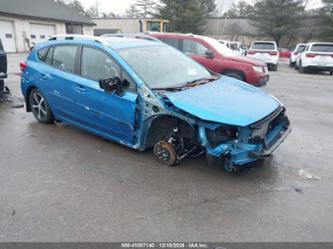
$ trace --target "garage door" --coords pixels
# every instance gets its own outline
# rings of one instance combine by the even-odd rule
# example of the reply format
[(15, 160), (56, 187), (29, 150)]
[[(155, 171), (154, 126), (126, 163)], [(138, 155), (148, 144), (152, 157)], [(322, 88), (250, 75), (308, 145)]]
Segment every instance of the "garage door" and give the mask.
[(13, 22), (9, 21), (0, 20), (0, 37), (4, 47), (4, 50), (7, 52), (16, 52), (15, 38), (14, 33), (14, 27)]
[(39, 42), (44, 41), (55, 35), (55, 25), (50, 25), (38, 24), (30, 23), (30, 40), (31, 44), (34, 43), (36, 43), (35, 44)]

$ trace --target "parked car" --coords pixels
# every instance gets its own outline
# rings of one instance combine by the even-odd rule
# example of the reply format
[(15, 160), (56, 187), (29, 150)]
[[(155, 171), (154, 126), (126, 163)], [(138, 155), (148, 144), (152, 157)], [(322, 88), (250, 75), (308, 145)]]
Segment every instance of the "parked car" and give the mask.
[(210, 72), (187, 56), (173, 48), (160, 42), (130, 38), (105, 38), (78, 36), (65, 36), (65, 40), (58, 37), (44, 43), (37, 44), (25, 61), (21, 63), (22, 72), (21, 87), (23, 95), (26, 101), (27, 111), (31, 111), (37, 120), (42, 123), (50, 123), (55, 120), (73, 125), (129, 147), (141, 151), (151, 148), (159, 161), (171, 166), (176, 164), (186, 157), (204, 154), (210, 159), (221, 159), (226, 171), (232, 171), (271, 154), (285, 139), (291, 130), (285, 107), (275, 98), (261, 90), (235, 79)]
[(282, 58), (290, 58), (291, 55), (291, 51), (289, 49), (280, 47), (278, 49), (279, 53), (279, 57)]
[(312, 43), (308, 43), (304, 50), (304, 52), (300, 55), (298, 67), (299, 67), (299, 71), (302, 73), (309, 71), (326, 71), (330, 72), (331, 76), (333, 73), (333, 43), (323, 42), (310, 42)]
[(242, 47), (242, 45), (238, 42), (230, 42), (230, 49), (233, 50), (234, 54), (235, 52), (235, 55), (243, 56), (245, 55), (245, 51)]
[(295, 48), (292, 52), (290, 57), (289, 64), (290, 67), (294, 67), (296, 62), (296, 59), (297, 55), (298, 55), (304, 51), (306, 44), (302, 43), (298, 43), (300, 44), (297, 44)]
[(231, 77), (244, 81), (255, 86), (264, 86), (269, 80), (268, 70), (267, 69), (266, 64), (261, 61), (255, 60), (242, 56), (234, 56), (233, 52), (218, 41), (208, 37), (196, 35), (188, 34), (155, 33), (150, 35), (159, 39), (167, 44), (172, 46), (178, 49), (211, 71)]
[(3, 47), (1, 39), (0, 40), (0, 95), (3, 94), (8, 93), (8, 90), (9, 89), (5, 88), (4, 79), (7, 78), (7, 56), (5, 50), (4, 52), (4, 47)]
[(256, 58), (261, 60), (265, 62), (270, 70), (275, 71), (277, 71), (279, 62), (279, 54), (276, 42), (272, 41), (256, 41), (251, 44), (249, 51), (247, 52), (247, 56), (252, 58)]

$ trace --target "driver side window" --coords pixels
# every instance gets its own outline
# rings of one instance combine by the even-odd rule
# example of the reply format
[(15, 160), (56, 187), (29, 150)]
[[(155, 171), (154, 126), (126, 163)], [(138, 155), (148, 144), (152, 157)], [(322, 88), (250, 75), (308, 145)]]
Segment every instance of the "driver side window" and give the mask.
[(183, 52), (186, 54), (190, 55), (194, 55), (205, 56), (205, 54), (208, 49), (206, 47), (199, 43), (195, 41), (191, 40), (184, 40), (183, 43)]
[(116, 64), (110, 56), (100, 50), (88, 47), (83, 47), (82, 51), (81, 74), (83, 76), (95, 81), (99, 81), (101, 79), (108, 77), (116, 77), (116, 76), (120, 78), (120, 68), (118, 64)]

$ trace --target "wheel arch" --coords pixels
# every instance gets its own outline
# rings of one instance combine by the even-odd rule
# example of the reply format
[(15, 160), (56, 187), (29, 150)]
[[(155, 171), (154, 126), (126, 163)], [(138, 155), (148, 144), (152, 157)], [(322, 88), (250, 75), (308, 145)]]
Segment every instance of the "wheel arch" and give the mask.
[(32, 111), (31, 106), (29, 99), (29, 97), (33, 89), (39, 89), (36, 86), (32, 85), (33, 86), (29, 86), (26, 91), (25, 99), (26, 105), (26, 110), (27, 112), (31, 112)]
[(145, 149), (152, 148), (158, 141), (162, 140), (168, 136), (168, 134), (172, 132), (175, 127), (179, 128), (181, 135), (189, 139), (193, 140), (197, 137), (195, 127), (191, 124), (183, 119), (172, 115), (166, 114), (162, 114), (164, 115), (159, 115), (154, 117), (148, 121), (148, 128), (146, 133), (144, 145)]
[(221, 72), (222, 75), (231, 74), (235, 74), (239, 75), (242, 79), (241, 80), (245, 81), (247, 80), (246, 75), (244, 72), (244, 71), (238, 69), (234, 69), (229, 68), (225, 69)]

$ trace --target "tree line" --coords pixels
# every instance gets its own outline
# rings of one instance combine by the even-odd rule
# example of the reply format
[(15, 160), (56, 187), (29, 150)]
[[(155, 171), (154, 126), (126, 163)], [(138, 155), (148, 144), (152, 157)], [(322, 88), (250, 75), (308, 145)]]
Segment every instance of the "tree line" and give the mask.
[[(297, 34), (297, 30), (308, 29), (308, 27), (301, 27), (303, 20), (309, 17), (315, 17), (320, 19), (320, 31), (315, 34), (319, 37), (324, 37), (333, 38), (333, 0), (322, 0), (322, 6), (316, 9), (307, 10), (308, 0), (258, 0), (253, 6), (245, 1), (241, 1), (233, 5), (227, 12), (222, 15), (225, 19), (239, 17), (248, 18), (263, 36), (271, 37), (279, 44), (282, 39), (291, 39)], [(204, 32), (205, 26), (209, 17), (217, 16), (218, 10), (216, 0), (136, 0), (134, 4), (130, 5), (125, 14), (125, 17), (138, 18), (154, 17), (169, 20), (170, 22), (170, 31), (176, 32), (191, 33), (199, 34)], [(82, 14), (91, 18), (102, 17), (119, 17), (112, 12), (108, 13), (99, 11), (98, 0), (95, 0), (95, 4), (88, 9), (84, 9), (79, 0), (55, 0), (66, 5)], [(315, 35), (311, 32), (311, 36)]]

